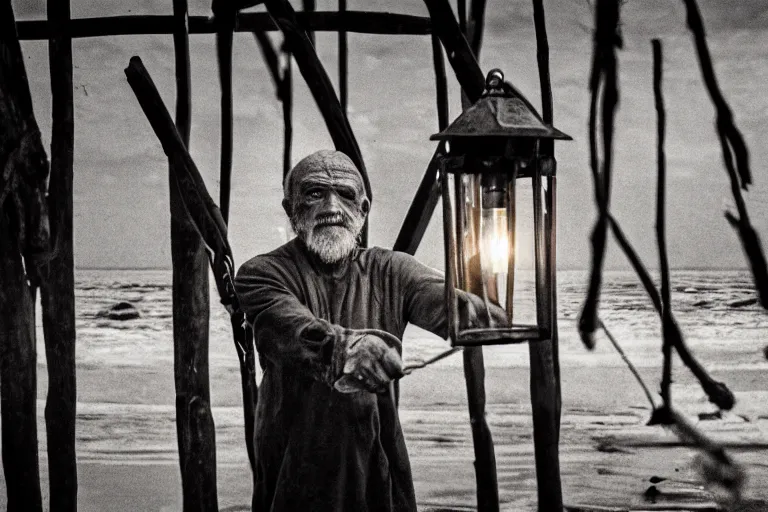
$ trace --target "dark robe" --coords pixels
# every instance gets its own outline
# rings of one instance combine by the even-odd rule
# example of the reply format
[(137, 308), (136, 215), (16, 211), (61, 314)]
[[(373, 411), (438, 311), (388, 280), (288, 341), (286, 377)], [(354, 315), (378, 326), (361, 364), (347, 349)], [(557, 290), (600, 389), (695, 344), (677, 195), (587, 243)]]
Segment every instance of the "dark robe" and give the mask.
[(353, 330), (375, 328), (401, 338), (408, 322), (445, 337), (444, 281), (441, 275), (408, 255), (380, 248), (358, 249), (345, 264), (331, 268), (318, 261), (297, 238), (272, 252), (252, 258), (239, 269), (235, 283), (241, 305), (252, 328), (263, 372), (256, 414), (255, 442), (256, 460), (253, 511), (309, 511), (319, 512), (416, 511), (416, 506), (409, 460), (392, 392), (377, 394), (364, 391), (344, 394), (331, 387), (340, 374), (339, 358)]

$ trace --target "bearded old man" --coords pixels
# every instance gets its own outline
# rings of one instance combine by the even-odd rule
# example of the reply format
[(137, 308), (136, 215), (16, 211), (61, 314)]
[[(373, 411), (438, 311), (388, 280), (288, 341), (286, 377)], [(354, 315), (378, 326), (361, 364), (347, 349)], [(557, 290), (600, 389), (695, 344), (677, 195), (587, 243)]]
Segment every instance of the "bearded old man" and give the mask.
[[(416, 505), (409, 461), (394, 399), (392, 380), (403, 376), (400, 340), (409, 322), (446, 338), (444, 278), (409, 255), (380, 248), (358, 248), (358, 237), (371, 206), (361, 175), (351, 160), (341, 152), (322, 150), (303, 158), (285, 177), (283, 206), (297, 237), (272, 252), (252, 258), (239, 269), (235, 283), (241, 306), (252, 329), (263, 372), (256, 413), (253, 511), (313, 511), (317, 512), (416, 511)], [(471, 322), (485, 306), (478, 297), (461, 293), (463, 315)], [(492, 314), (503, 322), (503, 311)]]

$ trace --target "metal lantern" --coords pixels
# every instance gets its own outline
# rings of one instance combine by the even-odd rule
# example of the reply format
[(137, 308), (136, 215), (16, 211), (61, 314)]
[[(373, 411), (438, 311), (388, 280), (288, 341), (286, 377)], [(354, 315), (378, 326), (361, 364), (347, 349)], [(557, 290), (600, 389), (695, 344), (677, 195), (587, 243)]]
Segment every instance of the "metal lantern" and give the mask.
[[(505, 80), (500, 69), (488, 73), (484, 95), (443, 131), (431, 136), (431, 140), (447, 141), (447, 152), (439, 164), (443, 199), (446, 264), (446, 293), (450, 335), (453, 346), (467, 346), (515, 343), (550, 339), (554, 325), (555, 217), (555, 162), (550, 150), (545, 154), (540, 148), (541, 139), (572, 139), (567, 135), (544, 123), (529, 102)], [(533, 195), (533, 220), (535, 324), (515, 324), (513, 312), (516, 269), (516, 182), (530, 178)], [(487, 312), (492, 304), (504, 310), (507, 322), (495, 325), (491, 315), (480, 315), (480, 325), (465, 325), (459, 302), (457, 289), (475, 294), (485, 302)]]

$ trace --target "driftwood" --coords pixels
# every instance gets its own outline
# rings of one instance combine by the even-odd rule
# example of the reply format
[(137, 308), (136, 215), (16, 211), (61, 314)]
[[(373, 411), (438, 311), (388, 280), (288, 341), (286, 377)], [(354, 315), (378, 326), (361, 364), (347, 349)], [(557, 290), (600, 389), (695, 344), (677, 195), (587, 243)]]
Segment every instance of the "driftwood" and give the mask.
[[(591, 233), (592, 259), (587, 295), (578, 319), (578, 328), (583, 343), (590, 349), (594, 347), (594, 334), (598, 326), (598, 311), (607, 236), (611, 178), (613, 121), (616, 108), (619, 100), (618, 92), (616, 48), (622, 45), (619, 29), (620, 0), (598, 0), (595, 9), (595, 28), (593, 60), (589, 86), (591, 93), (589, 124), (590, 167), (593, 179), (595, 200), (598, 210), (598, 218)], [(598, 153), (598, 109), (601, 113), (603, 142), (603, 157), (601, 162)]]
[(42, 511), (37, 439), (35, 324), (35, 287), (40, 282), (36, 267), (49, 248), (48, 212), (45, 197), (48, 162), (34, 114), (22, 53), (16, 34), (12, 7), (10, 0), (0, 2), (0, 283), (0, 423), (2, 427), (2, 456), (7, 492), (7, 510), (12, 511)]
[[(183, 507), (185, 512), (196, 510), (203, 511), (217, 510), (216, 463), (213, 421), (210, 410), (210, 398), (208, 362), (209, 319), (208, 271), (205, 247), (197, 231), (186, 217), (172, 213), (183, 208), (183, 200), (179, 191), (174, 168), (179, 162), (169, 158), (169, 176), (171, 223), (171, 251), (173, 271), (172, 283), (175, 391), (176, 389), (176, 420), (182, 483)], [(188, 13), (187, 0), (174, 0), (174, 41), (177, 97), (176, 108), (176, 124), (185, 147), (188, 146), (191, 124), (191, 87), (189, 46), (186, 20)]]
[[(77, 510), (77, 495), (78, 485), (75, 443), (76, 405), (77, 400), (75, 352), (76, 348), (73, 237), (73, 174), (74, 122), (71, 39), (66, 36), (57, 36), (48, 41), (51, 76), (52, 109), (51, 167), (48, 202), (51, 219), (51, 234), (54, 241), (55, 253), (50, 261), (41, 268), (41, 298), (48, 378), (48, 386), (45, 410), (50, 494), (50, 511), (55, 512), (73, 512)], [(47, 12), (50, 22), (65, 22), (71, 17), (69, 0), (49, 0)]]
[[(298, 25), (305, 30), (336, 32), (340, 30), (359, 33), (405, 35), (426, 35), (431, 33), (431, 26), (428, 18), (416, 16), (382, 12), (347, 11), (343, 15), (335, 11), (327, 12), (318, 11), (311, 13), (295, 13)], [(173, 34), (174, 18), (168, 15), (129, 15), (123, 16), (94, 17), (73, 19), (67, 25), (64, 34), (76, 38), (122, 35)], [(272, 31), (280, 29), (267, 13), (237, 13), (235, 27), (235, 32)], [(49, 39), (56, 31), (48, 20), (17, 22), (19, 40), (30, 40)], [(215, 17), (199, 16), (189, 16), (189, 34), (215, 34), (217, 29)]]

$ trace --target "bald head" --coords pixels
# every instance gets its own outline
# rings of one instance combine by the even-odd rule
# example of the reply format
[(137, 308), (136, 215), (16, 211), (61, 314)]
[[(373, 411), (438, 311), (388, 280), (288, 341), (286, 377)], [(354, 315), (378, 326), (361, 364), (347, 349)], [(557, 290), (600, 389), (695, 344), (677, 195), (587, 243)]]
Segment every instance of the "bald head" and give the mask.
[(367, 196), (362, 176), (350, 158), (342, 152), (328, 150), (320, 150), (302, 159), (287, 175), (284, 182), (284, 194), (283, 205), (297, 235), (306, 242), (307, 247), (327, 263), (335, 263), (347, 257), (357, 245), (357, 238), (370, 208), (370, 202)]
[(345, 153), (334, 150), (319, 150), (305, 157), (292, 168), (285, 177), (283, 185), (284, 193), (284, 199), (292, 201), (294, 192), (298, 189), (298, 185), (310, 178), (317, 176), (324, 176), (330, 179), (341, 179), (358, 182), (359, 189), (365, 194), (364, 182), (361, 174), (353, 162)]

